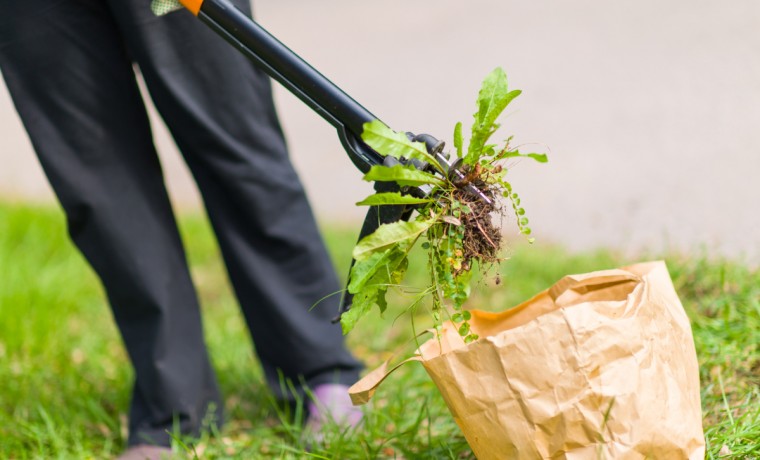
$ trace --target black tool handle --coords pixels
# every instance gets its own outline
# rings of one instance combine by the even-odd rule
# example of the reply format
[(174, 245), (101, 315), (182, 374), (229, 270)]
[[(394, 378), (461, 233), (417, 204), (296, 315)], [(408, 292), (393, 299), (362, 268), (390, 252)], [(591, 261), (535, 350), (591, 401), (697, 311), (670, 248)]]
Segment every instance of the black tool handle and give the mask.
[(365, 173), (373, 165), (382, 164), (383, 157), (363, 143), (360, 139), (364, 124), (378, 118), (357, 102), (244, 13), (238, 9), (228, 0), (203, 0), (197, 17), (229, 42), (251, 60), (258, 64), (267, 74), (295, 95), (326, 120), (337, 128), (344, 147), (357, 167)]

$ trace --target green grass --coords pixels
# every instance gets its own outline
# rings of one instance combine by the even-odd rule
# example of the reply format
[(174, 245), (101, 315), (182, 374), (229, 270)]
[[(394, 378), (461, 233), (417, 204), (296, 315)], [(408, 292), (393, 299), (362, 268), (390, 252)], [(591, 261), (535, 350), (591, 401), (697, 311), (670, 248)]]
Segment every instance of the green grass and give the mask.
[[(127, 407), (132, 375), (98, 280), (66, 238), (64, 219), (56, 208), (0, 203), (0, 458), (22, 459), (27, 458), (106, 458), (120, 452), (124, 445)], [(426, 373), (418, 364), (408, 365), (386, 381), (367, 413), (365, 430), (350, 435), (332, 427), (324, 447), (315, 446), (307, 456), (302, 439), (298, 413), (286, 415), (272, 399), (265, 385), (207, 224), (199, 217), (185, 216), (180, 220), (193, 272), (203, 301), (207, 339), (225, 398), (229, 422), (217, 433), (207, 433), (197, 440), (178, 439), (177, 448), (188, 446), (187, 457), (209, 458), (472, 458), (471, 452)], [(708, 458), (760, 458), (760, 274), (744, 264), (698, 257), (666, 257), (681, 299), (692, 320), (699, 358), (705, 430), (708, 444)], [(610, 252), (571, 254), (559, 248), (539, 245), (530, 248), (516, 247), (512, 259), (503, 266), (503, 284), (498, 290), (481, 281), (474, 294), (477, 304), (499, 309), (516, 304), (550, 285), (564, 274), (606, 268), (635, 262)], [(364, 320), (348, 339), (354, 351), (372, 367), (388, 357), (388, 353), (412, 335), (408, 318), (396, 320), (391, 312), (382, 320)], [(327, 228), (325, 235), (340, 273), (345, 273), (356, 230)]]

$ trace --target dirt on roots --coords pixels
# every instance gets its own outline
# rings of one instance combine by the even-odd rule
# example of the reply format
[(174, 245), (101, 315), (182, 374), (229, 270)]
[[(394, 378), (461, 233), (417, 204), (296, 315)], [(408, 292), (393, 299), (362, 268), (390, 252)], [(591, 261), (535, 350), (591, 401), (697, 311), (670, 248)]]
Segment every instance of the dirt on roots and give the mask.
[(462, 213), (459, 219), (464, 227), (463, 248), (463, 265), (467, 268), (471, 267), (473, 259), (486, 264), (497, 262), (502, 242), (502, 236), (500, 230), (493, 222), (493, 214), (501, 212), (496, 203), (494, 186), (487, 183), (478, 176), (466, 182), (478, 188), (491, 202), (489, 203), (474, 195), (461, 185), (457, 184), (457, 188), (453, 194), (454, 199), (465, 205), (470, 209), (470, 213)]

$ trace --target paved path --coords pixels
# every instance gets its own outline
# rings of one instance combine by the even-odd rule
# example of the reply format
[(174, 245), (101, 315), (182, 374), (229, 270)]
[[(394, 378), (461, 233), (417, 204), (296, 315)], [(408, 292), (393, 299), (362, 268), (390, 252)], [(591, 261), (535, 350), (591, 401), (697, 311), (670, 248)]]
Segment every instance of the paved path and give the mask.
[[(261, 0), (256, 4), (259, 21), (393, 128), (429, 132), (448, 140), (455, 121), (469, 122), (481, 78), (496, 65), (506, 68), (512, 85), (524, 91), (504, 121), (503, 137), (513, 132), (518, 143), (537, 142), (551, 147), (551, 164), (543, 166), (521, 161), (511, 172), (515, 187), (520, 191), (539, 240), (561, 242), (575, 249), (610, 246), (627, 249), (668, 247), (691, 250), (705, 246), (717, 253), (760, 260), (760, 179), (760, 32), (760, 3), (754, 0), (726, 2), (691, 0), (616, 2), (581, 0), (570, 2), (498, 0), (387, 0), (382, 2)], [(352, 204), (370, 192), (345, 156), (331, 128), (279, 87), (276, 96), (296, 163), (321, 220), (357, 221), (361, 213)], [(0, 152), (0, 193), (50, 200), (50, 194), (5, 93), (0, 93), (3, 148)], [(165, 131), (157, 131), (157, 141), (163, 152), (174, 199), (183, 206), (197, 205), (197, 197)]]

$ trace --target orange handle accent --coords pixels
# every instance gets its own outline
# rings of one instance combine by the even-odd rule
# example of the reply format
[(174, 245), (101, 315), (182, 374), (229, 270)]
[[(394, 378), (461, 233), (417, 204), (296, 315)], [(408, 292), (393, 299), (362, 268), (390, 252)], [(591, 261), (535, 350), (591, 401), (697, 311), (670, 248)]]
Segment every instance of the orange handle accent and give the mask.
[(200, 10), (203, 3), (203, 0), (179, 0), (182, 5), (189, 10), (195, 15), (197, 16)]

